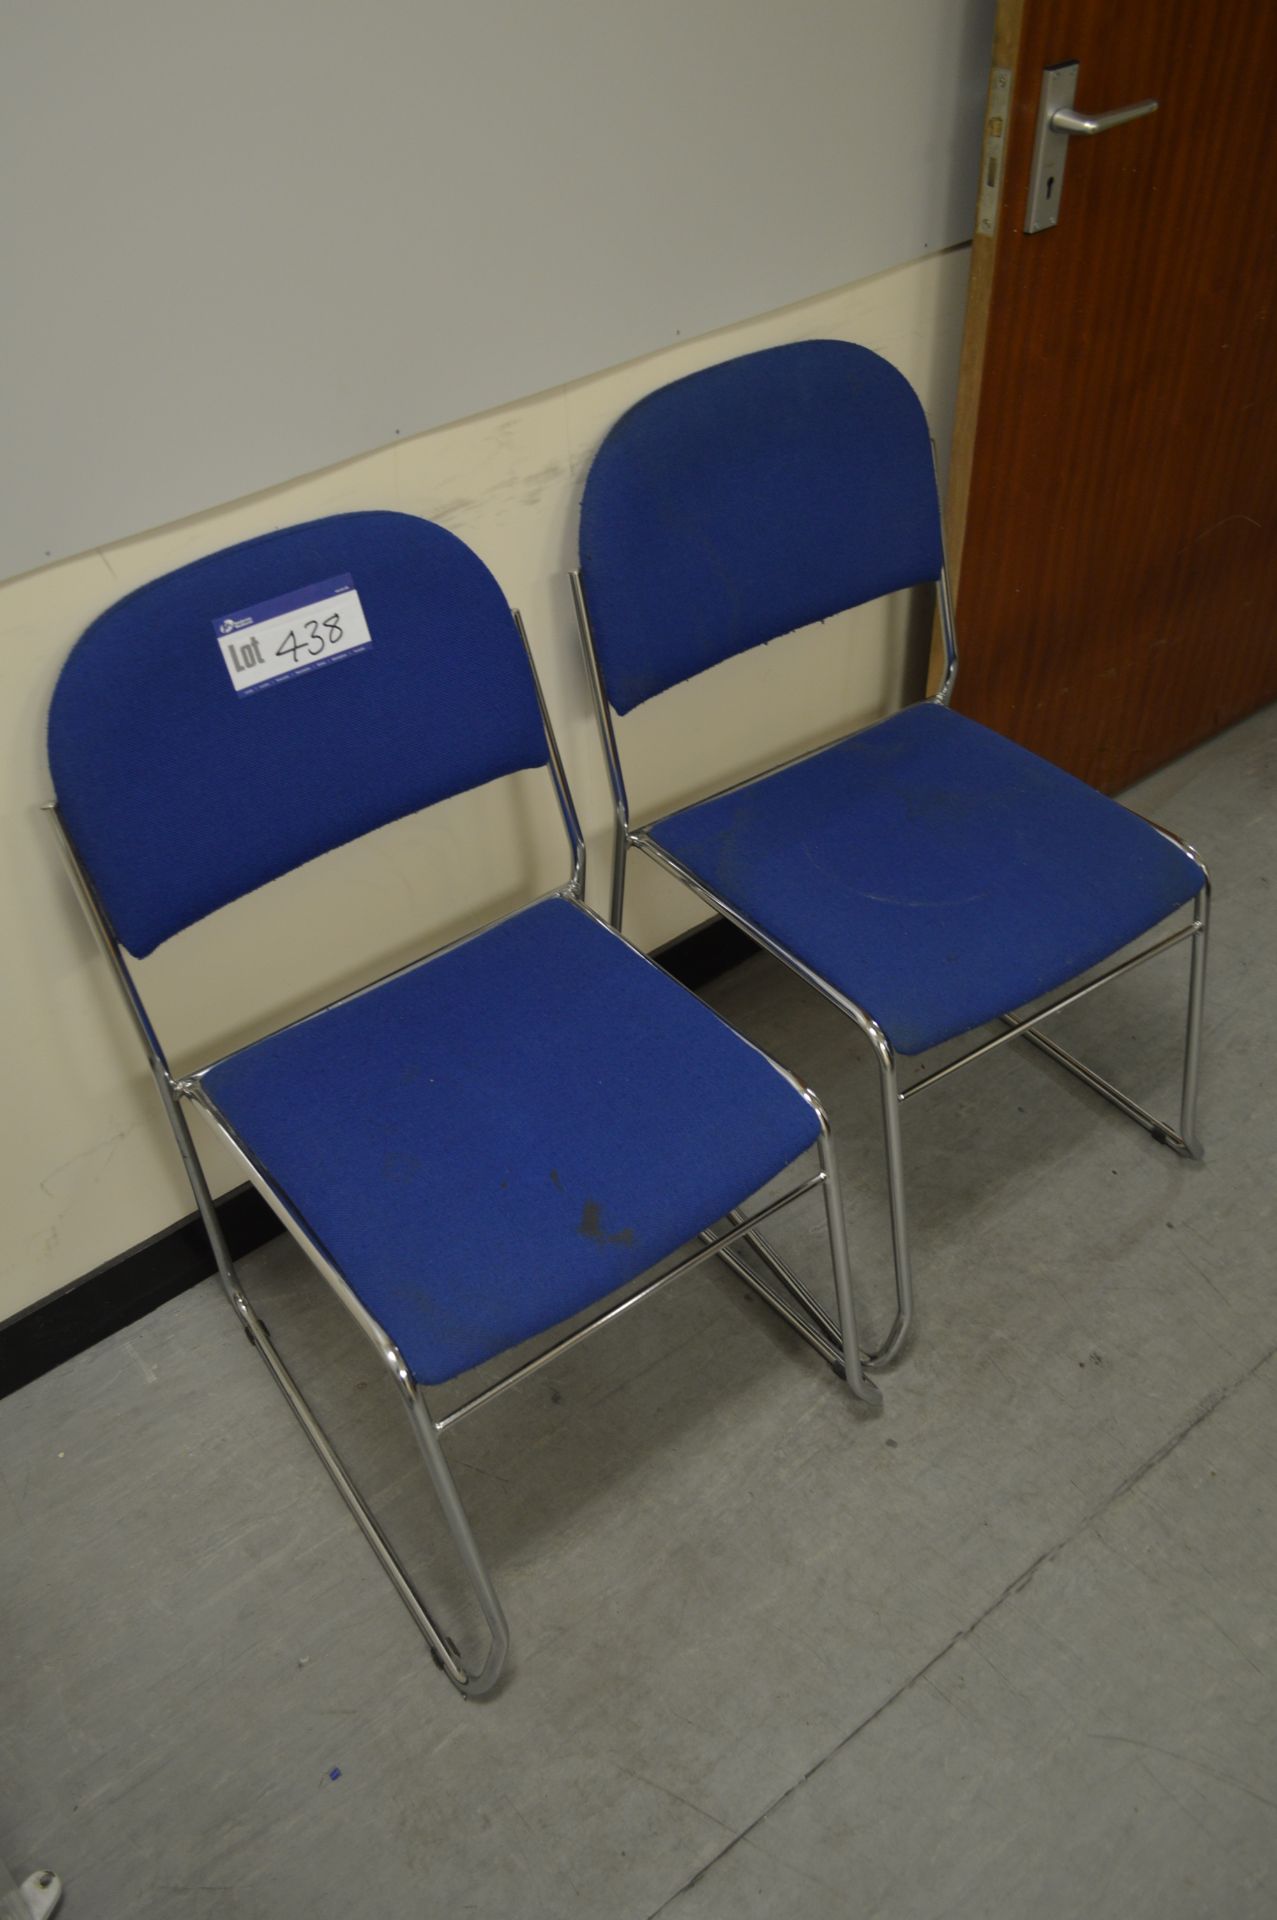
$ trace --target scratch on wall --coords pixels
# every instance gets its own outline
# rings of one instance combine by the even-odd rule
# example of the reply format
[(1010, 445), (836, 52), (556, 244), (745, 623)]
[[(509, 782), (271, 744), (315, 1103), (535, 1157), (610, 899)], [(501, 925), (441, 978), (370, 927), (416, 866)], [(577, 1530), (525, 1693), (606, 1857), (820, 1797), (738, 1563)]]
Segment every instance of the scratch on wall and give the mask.
[[(106, 1170), (123, 1140), (145, 1122), (136, 1119), (106, 1139), (78, 1152), (53, 1168), (39, 1182), (40, 1190), (64, 1212), (87, 1180), (96, 1181)], [(89, 1162), (97, 1163), (86, 1169)], [(84, 1169), (83, 1174), (74, 1170)]]

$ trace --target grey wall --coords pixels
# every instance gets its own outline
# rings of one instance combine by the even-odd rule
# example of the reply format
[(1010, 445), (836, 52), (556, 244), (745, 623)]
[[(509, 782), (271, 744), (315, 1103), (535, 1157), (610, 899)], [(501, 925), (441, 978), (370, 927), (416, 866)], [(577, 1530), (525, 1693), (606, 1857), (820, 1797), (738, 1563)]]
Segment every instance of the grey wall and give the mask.
[(0, 577), (176, 518), (408, 435), (941, 249), (969, 236), (994, 0), (375, 0), (8, 0), (0, 99), (6, 199)]

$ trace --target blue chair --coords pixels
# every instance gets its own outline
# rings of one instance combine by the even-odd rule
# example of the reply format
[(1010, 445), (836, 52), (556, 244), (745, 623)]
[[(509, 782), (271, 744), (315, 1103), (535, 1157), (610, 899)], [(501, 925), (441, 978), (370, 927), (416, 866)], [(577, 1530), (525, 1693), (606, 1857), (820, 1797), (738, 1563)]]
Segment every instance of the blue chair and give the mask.
[[(860, 1371), (832, 1141), (818, 1101), (583, 905), (585, 851), (563, 767), (517, 619), (478, 556), (439, 526), (397, 513), (354, 513), (291, 528), (212, 555), (135, 591), (92, 623), (64, 664), (51, 705), (48, 742), (59, 840), (104, 955), (131, 1013), (208, 1232), (223, 1288), (449, 1679), (466, 1695), (487, 1693), (502, 1670), (508, 1627), (445, 1462), (440, 1436), (459, 1420), (696, 1263), (724, 1253), (743, 1268), (735, 1243), (799, 1195), (822, 1188), (844, 1339), (830, 1342), (765, 1275), (744, 1273), (868, 1403), (880, 1397)], [(128, 965), (223, 905), (374, 828), (506, 774), (548, 767), (574, 854), (571, 880), (559, 891), (189, 1075), (173, 1074)], [(472, 1669), (437, 1624), (283, 1364), (235, 1272), (187, 1126), (186, 1109), (199, 1110), (373, 1343), (403, 1396), (437, 1496), (488, 1623), (490, 1646)], [(591, 1318), (435, 1419), (423, 1393), (585, 1312)], [(747, 1216), (741, 1204), (814, 1146), (819, 1165)]]
[[(879, 1066), (897, 1293), (894, 1324), (866, 1365), (888, 1363), (904, 1345), (914, 1312), (899, 1115), (902, 1102), (1017, 1035), (1024, 1035), (1177, 1153), (1200, 1158), (1196, 1114), (1209, 900), (1209, 875), (1195, 852), (1158, 827), (950, 708), (957, 657), (932, 453), (924, 413), (909, 383), (887, 362), (859, 345), (818, 340), (750, 354), (681, 379), (641, 400), (607, 433), (588, 474), (581, 510), (577, 611), (616, 807), (611, 922), (621, 927), (628, 852), (637, 848), (825, 995), (869, 1041)], [(738, 653), (883, 595), (935, 582), (947, 664), (938, 695), (776, 769), (646, 824), (632, 823), (613, 719)], [(1179, 1130), (1159, 1120), (1038, 1030), (1041, 1022), (1101, 984), (1186, 938), (1192, 953)], [(897, 1063), (992, 1023), (998, 1030), (956, 1058), (901, 1086)], [(1062, 989), (1191, 902), (1190, 920), (1068, 992)], [(1052, 1002), (1024, 1017), (1015, 1011), (1050, 994)]]

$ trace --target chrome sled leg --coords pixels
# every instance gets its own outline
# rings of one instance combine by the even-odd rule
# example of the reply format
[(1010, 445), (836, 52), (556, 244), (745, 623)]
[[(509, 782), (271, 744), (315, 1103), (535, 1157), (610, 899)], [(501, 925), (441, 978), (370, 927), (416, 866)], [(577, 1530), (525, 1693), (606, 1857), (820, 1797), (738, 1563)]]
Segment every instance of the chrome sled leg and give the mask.
[(443, 1632), (310, 1407), (246, 1295), (229, 1252), (184, 1115), (162, 1070), (155, 1077), (210, 1241), (223, 1289), (249, 1340), (258, 1351), (355, 1520), (428, 1645), (435, 1662), (465, 1697), (478, 1697), (490, 1691), (499, 1678), (510, 1643), (505, 1616), (476, 1545), (444, 1456), (438, 1432), (403, 1358), (384, 1334), (372, 1341), (401, 1392), (439, 1504), (488, 1625), (491, 1643), (477, 1669), (467, 1669), (450, 1637)]
[(1003, 1016), (1003, 1025), (1025, 1038), (1147, 1131), (1153, 1138), (1181, 1156), (1200, 1161), (1205, 1155), (1198, 1131), (1197, 1110), (1204, 1009), (1210, 898), (1209, 882), (1194, 899), (1194, 919), (1189, 931), (1191, 942), (1190, 972), (1179, 1129), (1160, 1119), (1036, 1027), (1031, 1027), (1011, 1015)]

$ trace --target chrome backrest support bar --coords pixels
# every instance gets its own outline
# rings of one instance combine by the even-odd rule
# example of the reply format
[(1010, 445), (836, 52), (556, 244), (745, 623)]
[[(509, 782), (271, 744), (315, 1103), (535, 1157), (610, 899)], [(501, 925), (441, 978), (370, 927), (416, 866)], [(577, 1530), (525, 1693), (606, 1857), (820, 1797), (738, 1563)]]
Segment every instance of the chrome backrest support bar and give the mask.
[(569, 890), (577, 900), (583, 899), (586, 868), (586, 846), (556, 734), (521, 614), (512, 608), (512, 616), (523, 645), (534, 687), (548, 747), (550, 775), (573, 856), (573, 869)]
[(609, 920), (617, 930), (621, 930), (630, 827), (629, 806), (611, 712), (607, 697), (580, 571), (574, 569), (570, 576), (579, 637), (597, 720), (604, 745), (614, 810), (614, 838)]
[(945, 658), (945, 670), (939, 687), (933, 698), (936, 703), (947, 706), (951, 699), (958, 672), (958, 656), (953, 608), (946, 563), (937, 582), (937, 600)]
[[(936, 585), (938, 610), (945, 656), (945, 669), (940, 686), (933, 698), (938, 705), (949, 705), (958, 672), (958, 655), (955, 618), (949, 580), (948, 562), (943, 519), (941, 514), (940, 533), (942, 565)], [(941, 499), (940, 480), (936, 444), (932, 438), (931, 451), (937, 501)]]

